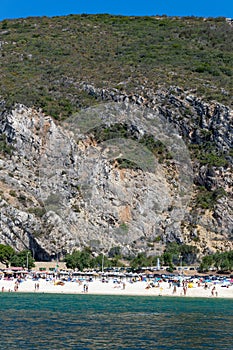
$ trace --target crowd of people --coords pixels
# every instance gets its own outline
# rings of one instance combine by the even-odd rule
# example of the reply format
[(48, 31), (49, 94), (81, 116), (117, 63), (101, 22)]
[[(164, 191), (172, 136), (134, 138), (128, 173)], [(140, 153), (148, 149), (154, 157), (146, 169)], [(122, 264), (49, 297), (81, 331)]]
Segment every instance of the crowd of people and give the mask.
[(0, 287), (3, 292), (9, 291), (20, 292), (39, 292), (48, 293), (52, 292), (71, 293), (84, 293), (107, 294), (117, 294), (173, 296), (194, 296), (215, 297), (219, 296), (224, 297), (233, 297), (233, 278), (225, 276), (186, 276), (176, 275), (178, 276), (166, 275), (126, 274), (90, 273), (92, 272), (75, 273), (71, 271), (49, 272), (32, 272), (22, 271), (21, 273), (15, 274), (10, 276), (6, 274), (1, 274), (0, 281)]

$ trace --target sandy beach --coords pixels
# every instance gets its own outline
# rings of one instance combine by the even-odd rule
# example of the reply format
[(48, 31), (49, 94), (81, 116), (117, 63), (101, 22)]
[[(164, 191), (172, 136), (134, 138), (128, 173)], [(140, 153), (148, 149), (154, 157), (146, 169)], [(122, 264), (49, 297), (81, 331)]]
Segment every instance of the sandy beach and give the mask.
[[(91, 282), (86, 283), (85, 281), (81, 282), (64, 282), (64, 285), (55, 284), (59, 281), (50, 281), (43, 279), (36, 281), (29, 279), (24, 280), (18, 284), (16, 289), (16, 279), (12, 280), (8, 280), (0, 279), (0, 292), (24, 292), (45, 293), (84, 294), (113, 295), (149, 296), (185, 296), (186, 293), (186, 297), (227, 298), (233, 298), (233, 286), (225, 287), (220, 284), (208, 283), (208, 287), (205, 288), (203, 284), (193, 283), (191, 288), (187, 288), (185, 294), (183, 287), (176, 287), (175, 289), (167, 282), (161, 282), (156, 286), (148, 288), (148, 283), (144, 281), (137, 281), (132, 283), (128, 281), (117, 283), (110, 279), (108, 283), (103, 282), (99, 279), (95, 279)], [(85, 291), (85, 285), (87, 285), (87, 291)], [(212, 292), (213, 287), (215, 287), (214, 292)]]

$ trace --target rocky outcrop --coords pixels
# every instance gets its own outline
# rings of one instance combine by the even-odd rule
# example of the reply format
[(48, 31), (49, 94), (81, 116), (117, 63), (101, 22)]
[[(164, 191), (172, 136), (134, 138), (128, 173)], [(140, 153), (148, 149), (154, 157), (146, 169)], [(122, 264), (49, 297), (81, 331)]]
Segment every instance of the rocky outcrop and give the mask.
[[(134, 254), (142, 250), (156, 255), (162, 252), (167, 242), (174, 240), (198, 246), (201, 252), (232, 249), (233, 220), (232, 171), (232, 112), (227, 107), (217, 104), (206, 104), (193, 94), (186, 92), (179, 88), (173, 88), (169, 91), (141, 91), (131, 95), (115, 90), (105, 90), (97, 89), (91, 85), (82, 83), (79, 88), (96, 95), (97, 99), (104, 101), (95, 107), (82, 111), (59, 126), (51, 118), (36, 110), (20, 105), (14, 107), (11, 111), (1, 108), (0, 131), (3, 141), (12, 148), (11, 152), (2, 151), (0, 162), (1, 216), (0, 243), (9, 244), (18, 250), (29, 248), (37, 259), (48, 260), (57, 254), (61, 256), (77, 248), (89, 246), (95, 251), (108, 250), (112, 247), (120, 246), (124, 254)], [(213, 146), (223, 154), (226, 162), (222, 165), (200, 161), (189, 153), (189, 144), (201, 148), (203, 144)], [(150, 136), (164, 145), (163, 152), (167, 151), (167, 156), (163, 157), (144, 145), (141, 141)], [(99, 130), (112, 133), (114, 125), (124, 125), (125, 134), (116, 133), (114, 138), (98, 138)], [(207, 195), (211, 194), (212, 205), (206, 208), (200, 204), (200, 187)]]

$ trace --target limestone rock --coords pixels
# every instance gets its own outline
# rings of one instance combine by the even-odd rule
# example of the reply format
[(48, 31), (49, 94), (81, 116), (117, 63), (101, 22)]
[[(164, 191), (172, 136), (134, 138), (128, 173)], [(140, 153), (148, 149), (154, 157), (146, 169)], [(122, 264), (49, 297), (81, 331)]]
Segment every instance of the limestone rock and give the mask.
[[(214, 251), (219, 244), (223, 250), (232, 248), (233, 221), (232, 170), (232, 158), (229, 153), (228, 166), (210, 166), (191, 161), (187, 145), (194, 142), (200, 145), (208, 138), (222, 152), (229, 152), (232, 147), (233, 136), (232, 127), (232, 112), (225, 106), (217, 104), (208, 105), (190, 93), (174, 87), (169, 91), (147, 92), (128, 95), (116, 90), (100, 90), (89, 84), (83, 83), (78, 87), (103, 99), (107, 103), (73, 117), (61, 125), (57, 125), (52, 119), (41, 112), (18, 104), (10, 111), (1, 106), (0, 127), (0, 135), (5, 135), (7, 145), (13, 148), (11, 154), (2, 153), (0, 161), (1, 219), (0, 243), (9, 244), (19, 251), (26, 248), (31, 250), (36, 259), (49, 260), (56, 254), (61, 257), (68, 252), (88, 246), (97, 252), (119, 245), (126, 254), (135, 254), (140, 251), (145, 251), (149, 254), (155, 252), (157, 241), (161, 237), (161, 250), (166, 243), (174, 240), (181, 243), (196, 244), (203, 253), (207, 248)], [(159, 161), (154, 154), (143, 148), (140, 142), (145, 135), (153, 135), (165, 144), (172, 157), (163, 162)], [(211, 191), (221, 188), (224, 194), (216, 198), (216, 203), (210, 211), (196, 207), (195, 200), (197, 186), (202, 186)], [(131, 139), (121, 139), (98, 142), (94, 133), (97, 127), (111, 128), (115, 123), (124, 125)], [(125, 160), (132, 162), (135, 167), (122, 167), (121, 162)]]

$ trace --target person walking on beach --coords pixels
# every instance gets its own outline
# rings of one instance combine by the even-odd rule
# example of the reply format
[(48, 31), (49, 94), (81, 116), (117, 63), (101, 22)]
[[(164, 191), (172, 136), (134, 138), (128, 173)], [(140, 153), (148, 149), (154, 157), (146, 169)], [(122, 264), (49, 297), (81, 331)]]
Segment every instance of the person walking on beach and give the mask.
[(184, 284), (183, 288), (184, 296), (186, 296), (187, 290), (187, 285)]
[(88, 292), (88, 284), (86, 281), (83, 286), (83, 292), (86, 293)]
[(211, 291), (211, 295), (214, 296), (215, 296), (215, 293), (216, 287), (214, 286)]

